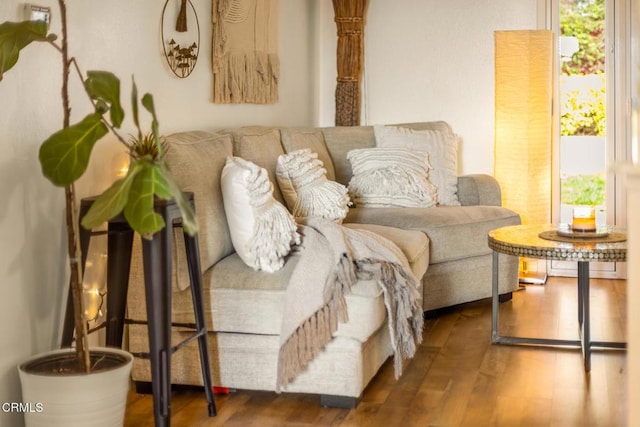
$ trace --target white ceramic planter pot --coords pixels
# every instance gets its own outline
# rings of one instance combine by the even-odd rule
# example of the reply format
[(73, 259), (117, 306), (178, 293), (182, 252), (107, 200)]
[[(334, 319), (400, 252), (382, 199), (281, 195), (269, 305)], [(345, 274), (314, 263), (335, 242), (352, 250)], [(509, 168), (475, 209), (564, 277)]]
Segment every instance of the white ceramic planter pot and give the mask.
[(32, 373), (33, 365), (41, 365), (45, 360), (60, 359), (69, 354), (74, 354), (75, 350), (63, 349), (37, 355), (29, 359), (18, 366), (22, 389), (23, 409), (26, 427), (47, 427), (58, 426), (62, 427), (89, 426), (122, 426), (123, 423), (133, 357), (130, 353), (116, 348), (91, 348), (91, 360), (103, 357), (116, 365), (108, 369), (87, 374), (75, 374), (69, 375), (50, 373)]

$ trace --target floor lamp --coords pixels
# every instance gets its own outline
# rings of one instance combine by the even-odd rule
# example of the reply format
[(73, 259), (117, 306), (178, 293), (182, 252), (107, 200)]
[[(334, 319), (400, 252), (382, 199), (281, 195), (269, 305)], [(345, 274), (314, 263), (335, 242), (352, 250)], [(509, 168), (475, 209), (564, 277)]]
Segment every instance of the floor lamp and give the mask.
[[(548, 30), (495, 31), (495, 147), (494, 174), (501, 186), (503, 206), (513, 210), (521, 215), (523, 224), (546, 223), (550, 222), (551, 196), (553, 60), (553, 33)], [(527, 283), (545, 283), (547, 273), (528, 272), (526, 260), (520, 274), (520, 281)]]

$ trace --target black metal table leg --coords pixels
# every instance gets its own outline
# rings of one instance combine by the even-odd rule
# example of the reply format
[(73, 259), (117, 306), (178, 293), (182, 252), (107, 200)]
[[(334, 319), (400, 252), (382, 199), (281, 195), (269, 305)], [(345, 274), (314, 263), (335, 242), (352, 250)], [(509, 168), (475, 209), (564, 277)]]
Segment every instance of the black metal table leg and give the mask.
[(123, 340), (124, 324), (129, 278), (131, 257), (134, 232), (128, 225), (121, 223), (109, 223), (108, 228), (107, 278), (107, 295), (106, 346), (121, 348)]
[[(210, 373), (210, 367), (207, 336), (204, 312), (203, 289), (202, 282), (200, 261), (198, 253), (198, 243), (197, 236), (190, 236), (184, 232), (185, 245), (189, 267), (189, 273), (191, 284), (191, 289), (198, 340), (202, 373)], [(209, 374), (203, 374), (203, 383), (208, 406), (209, 416), (216, 416), (216, 409), (213, 397), (213, 385)]]
[(171, 346), (170, 337), (171, 320), (170, 316), (171, 308), (171, 256), (169, 246), (171, 227), (169, 226), (154, 235), (152, 240), (143, 239), (143, 263), (145, 282), (145, 292), (147, 312), (150, 357), (155, 423), (157, 427), (170, 425), (170, 350)]
[[(155, 234), (152, 239), (143, 239), (142, 243), (145, 296), (149, 342), (155, 426), (162, 427), (170, 425), (171, 377), (171, 354), (193, 338), (197, 338), (198, 342), (205, 393), (208, 404), (209, 416), (216, 416), (216, 409), (213, 396), (204, 308), (202, 279), (197, 237), (183, 233), (194, 309), (196, 335), (173, 347), (171, 342), (172, 250), (172, 240), (174, 221), (181, 219), (179, 209), (174, 201), (166, 201), (158, 200), (155, 205), (155, 211), (163, 217), (166, 227)], [(119, 216), (108, 222), (107, 301), (106, 341), (108, 346), (121, 347), (125, 320), (126, 302), (134, 232), (123, 217)], [(68, 346), (72, 343), (74, 330), (72, 301), (69, 296), (62, 339), (62, 344)], [(82, 267), (84, 265), (92, 231), (81, 228), (80, 233), (82, 256)], [(80, 219), (86, 214), (95, 198), (82, 199), (80, 214)], [(188, 198), (193, 207), (193, 194), (189, 193)]]

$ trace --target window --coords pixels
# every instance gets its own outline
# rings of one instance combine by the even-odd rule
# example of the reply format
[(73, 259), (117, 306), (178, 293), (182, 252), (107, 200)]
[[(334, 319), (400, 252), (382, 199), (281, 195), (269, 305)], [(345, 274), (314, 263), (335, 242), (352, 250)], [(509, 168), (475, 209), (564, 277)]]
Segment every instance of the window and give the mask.
[[(631, 150), (630, 113), (630, 0), (546, 0), (547, 22), (558, 38), (557, 90), (554, 105), (556, 129), (554, 133), (554, 167), (552, 217), (554, 223), (570, 223), (573, 207), (580, 205), (596, 206), (597, 224), (624, 227), (626, 223), (624, 193), (610, 169), (614, 163), (628, 159)], [(615, 263), (592, 264), (591, 270), (594, 277), (619, 277), (624, 272)], [(574, 263), (552, 261), (550, 275), (576, 275)]]

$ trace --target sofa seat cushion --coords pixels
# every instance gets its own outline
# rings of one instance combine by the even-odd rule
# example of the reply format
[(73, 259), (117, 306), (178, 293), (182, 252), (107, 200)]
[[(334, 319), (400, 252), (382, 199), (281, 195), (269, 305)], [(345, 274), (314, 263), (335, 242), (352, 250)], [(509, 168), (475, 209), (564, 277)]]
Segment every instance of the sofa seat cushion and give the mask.
[[(218, 263), (204, 275), (204, 298), (207, 326), (209, 331), (269, 335), (279, 335), (285, 306), (286, 285), (299, 259), (299, 252), (290, 256), (282, 269), (273, 273), (255, 271), (245, 265), (237, 254), (232, 254)], [(374, 281), (359, 281), (345, 297), (350, 321), (346, 324), (340, 323), (334, 336), (346, 336), (363, 342), (384, 323), (386, 316), (382, 292)], [(173, 318), (175, 322), (193, 322), (193, 309), (189, 290), (174, 293)]]
[(352, 208), (345, 219), (345, 223), (377, 224), (411, 230), (418, 230), (424, 232), (430, 240), (429, 258), (431, 264), (457, 260), (492, 253), (487, 244), (487, 235), (490, 230), (500, 227), (520, 224), (521, 220), (518, 214), (506, 208), (494, 206), (441, 206), (432, 208)]
[[(286, 287), (302, 252), (293, 252), (287, 259), (283, 268), (273, 273), (252, 270), (234, 253), (219, 262), (203, 275), (205, 310), (207, 314), (207, 327), (210, 331), (272, 335), (279, 335), (284, 311)], [(349, 323), (340, 323), (335, 335), (352, 338), (364, 342), (385, 322), (386, 312), (382, 292), (377, 283), (372, 280), (360, 280), (345, 297), (348, 308)], [(412, 269), (419, 279), (419, 285), (428, 265), (428, 238), (422, 233), (413, 231), (401, 230), (382, 226), (353, 224), (350, 228), (360, 228), (375, 232), (391, 240), (398, 245), (410, 262)], [(177, 322), (193, 322), (193, 311), (190, 290), (173, 293), (173, 320)]]
[(350, 223), (348, 224), (342, 224), (346, 227), (353, 229), (361, 229), (373, 232), (395, 243), (405, 255), (416, 278), (420, 281), (427, 270), (430, 258), (429, 245), (429, 240), (425, 233), (412, 230), (404, 230), (399, 228), (373, 224)]

